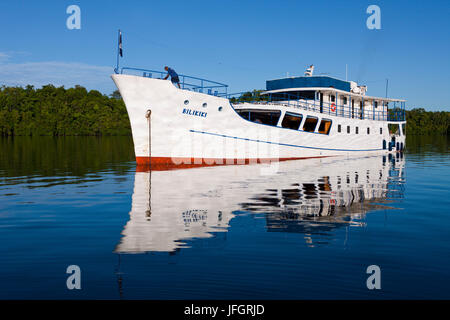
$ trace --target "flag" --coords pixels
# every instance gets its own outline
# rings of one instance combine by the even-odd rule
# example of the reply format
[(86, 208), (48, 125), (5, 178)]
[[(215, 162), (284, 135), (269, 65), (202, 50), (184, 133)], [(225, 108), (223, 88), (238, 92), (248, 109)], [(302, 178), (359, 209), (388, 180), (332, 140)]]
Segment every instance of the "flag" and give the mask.
[(119, 33), (119, 54), (122, 58), (123, 56), (122, 41), (122, 34), (120, 30)]

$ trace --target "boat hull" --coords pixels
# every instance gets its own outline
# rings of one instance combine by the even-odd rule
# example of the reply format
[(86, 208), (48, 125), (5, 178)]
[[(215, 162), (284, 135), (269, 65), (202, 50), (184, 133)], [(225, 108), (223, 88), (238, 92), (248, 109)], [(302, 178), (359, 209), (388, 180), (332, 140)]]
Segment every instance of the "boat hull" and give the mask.
[[(265, 104), (264, 109), (282, 110), (281, 119), (287, 111), (302, 114), (304, 119), (308, 116), (331, 120), (332, 126), (328, 134), (283, 128), (280, 123), (276, 126), (270, 126), (249, 121), (241, 117), (235, 110), (228, 99), (187, 90), (178, 89), (169, 81), (115, 73), (112, 77), (125, 102), (131, 125), (137, 165), (173, 166), (181, 167), (238, 164), (267, 163), (287, 160), (348, 155), (379, 154), (397, 150), (394, 146), (390, 151), (386, 146), (391, 140), (386, 121), (375, 121), (367, 119), (350, 119), (317, 112)], [(404, 144), (404, 135), (397, 136), (397, 142)], [(262, 106), (249, 104), (249, 108)], [(347, 134), (347, 126), (351, 127), (351, 132)], [(341, 132), (336, 129), (340, 124)]]

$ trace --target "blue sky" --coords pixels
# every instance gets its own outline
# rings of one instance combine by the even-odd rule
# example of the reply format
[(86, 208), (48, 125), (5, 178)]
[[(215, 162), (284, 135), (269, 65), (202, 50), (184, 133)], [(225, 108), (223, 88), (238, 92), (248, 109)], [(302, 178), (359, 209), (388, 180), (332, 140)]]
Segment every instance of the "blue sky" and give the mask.
[[(69, 87), (78, 84), (110, 94), (115, 88), (110, 76), (116, 63), (117, 28), (123, 30), (124, 57), (121, 61), (122, 65), (162, 70), (164, 65), (172, 66), (178, 73), (206, 78), (229, 84), (231, 92), (265, 88), (265, 80), (303, 74), (305, 67), (310, 64), (316, 65), (316, 74), (323, 73), (345, 79), (345, 64), (348, 64), (348, 78), (368, 86), (368, 95), (384, 96), (386, 78), (389, 78), (389, 96), (407, 99), (408, 108), (421, 107), (431, 110), (450, 110), (450, 18), (450, 1), (330, 1), (317, 0), (311, 1), (153, 1), (149, 0), (107, 1), (100, 0), (80, 1), (49, 0), (35, 1), (5, 1), (0, 2), (0, 22), (3, 30), (0, 45), (0, 85), (22, 85), (31, 84), (38, 86), (49, 83)], [(81, 30), (66, 29), (66, 8), (73, 3), (81, 7)], [(366, 7), (376, 3), (381, 9), (381, 30), (369, 30), (366, 26)]]

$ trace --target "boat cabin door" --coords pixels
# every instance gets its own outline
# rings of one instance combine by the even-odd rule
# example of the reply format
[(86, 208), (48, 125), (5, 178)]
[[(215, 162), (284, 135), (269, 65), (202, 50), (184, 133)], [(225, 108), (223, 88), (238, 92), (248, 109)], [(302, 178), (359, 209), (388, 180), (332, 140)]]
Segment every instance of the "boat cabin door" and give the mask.
[(323, 93), (321, 92), (319, 93), (320, 107), (320, 113), (323, 113)]
[(351, 101), (351, 117), (354, 118), (354, 102), (355, 102), (353, 98)]
[(363, 101), (360, 101), (360, 106), (359, 115), (360, 119), (363, 119)]

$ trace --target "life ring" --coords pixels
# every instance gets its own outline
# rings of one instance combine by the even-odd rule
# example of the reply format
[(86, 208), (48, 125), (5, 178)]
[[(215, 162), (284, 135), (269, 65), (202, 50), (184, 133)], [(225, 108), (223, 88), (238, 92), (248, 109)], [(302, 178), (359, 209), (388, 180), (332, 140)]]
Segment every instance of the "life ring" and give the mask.
[(330, 108), (332, 112), (335, 112), (336, 111), (336, 107), (335, 103), (332, 103), (331, 106), (331, 108)]

